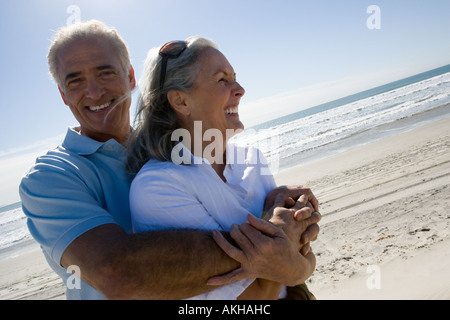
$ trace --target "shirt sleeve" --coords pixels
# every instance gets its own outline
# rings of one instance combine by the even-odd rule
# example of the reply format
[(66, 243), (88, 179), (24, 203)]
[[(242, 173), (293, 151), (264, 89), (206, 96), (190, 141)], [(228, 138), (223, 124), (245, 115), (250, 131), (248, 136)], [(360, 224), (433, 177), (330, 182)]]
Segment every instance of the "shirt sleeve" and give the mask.
[(44, 156), (39, 159), (34, 167), (23, 177), (19, 189), (23, 211), (28, 218), (27, 223), (30, 233), (57, 265), (60, 265), (61, 256), (66, 248), (72, 241), (85, 232), (99, 225), (115, 222), (114, 218), (100, 205), (101, 200), (88, 186), (79, 173), (80, 168), (69, 164), (55, 157)]

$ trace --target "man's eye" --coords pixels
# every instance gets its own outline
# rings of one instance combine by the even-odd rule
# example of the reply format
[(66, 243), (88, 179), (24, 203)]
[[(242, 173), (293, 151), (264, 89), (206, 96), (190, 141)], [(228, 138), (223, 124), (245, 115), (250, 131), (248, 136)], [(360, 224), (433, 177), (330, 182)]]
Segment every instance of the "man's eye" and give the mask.
[(103, 78), (107, 78), (113, 76), (115, 73), (112, 71), (103, 71), (98, 75)]
[(81, 79), (80, 78), (76, 78), (74, 79), (73, 79), (69, 81), (68, 80), (67, 86), (70, 87), (74, 87), (80, 83), (81, 81)]

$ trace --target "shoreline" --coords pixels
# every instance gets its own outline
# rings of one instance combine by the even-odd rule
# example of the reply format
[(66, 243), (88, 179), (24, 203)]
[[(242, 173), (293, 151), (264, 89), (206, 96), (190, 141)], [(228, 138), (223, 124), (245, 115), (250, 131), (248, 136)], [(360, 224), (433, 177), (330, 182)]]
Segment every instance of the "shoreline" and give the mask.
[(450, 103), (436, 106), (430, 109), (425, 110), (410, 116), (377, 126), (362, 132), (357, 133), (331, 144), (331, 146), (323, 146), (313, 150), (309, 150), (303, 153), (309, 153), (298, 160), (297, 156), (292, 156), (291, 159), (281, 159), (282, 164), (274, 168), (275, 175), (279, 174), (286, 170), (303, 165), (316, 162), (329, 157), (354, 149), (354, 148), (368, 144), (403, 133), (428, 124), (450, 117)]
[[(317, 299), (450, 299), (450, 276), (447, 271), (450, 266), (450, 179), (450, 118), (445, 118), (380, 140), (359, 146), (335, 155), (284, 170), (274, 175), (278, 184), (303, 184), (311, 187), (321, 204), (322, 220), (320, 224), (321, 230), (318, 240), (311, 244), (317, 258), (316, 270), (307, 283)], [(65, 299), (64, 287), (59, 277), (49, 268), (37, 244), (33, 247), (27, 247), (0, 261), (0, 300), (28, 299), (37, 300)], [(373, 290), (366, 287), (371, 274), (367, 273), (369, 266), (375, 266), (375, 270), (379, 270), (381, 288)]]

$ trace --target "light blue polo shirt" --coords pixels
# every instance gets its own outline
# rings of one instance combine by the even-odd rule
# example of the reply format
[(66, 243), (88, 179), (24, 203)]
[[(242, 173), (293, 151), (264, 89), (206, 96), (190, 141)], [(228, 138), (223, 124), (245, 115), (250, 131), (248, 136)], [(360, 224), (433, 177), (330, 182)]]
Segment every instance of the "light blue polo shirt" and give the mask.
[(60, 266), (61, 257), (64, 251), (71, 242), (85, 232), (95, 227), (105, 224), (114, 223), (120, 226), (127, 232), (132, 233), (129, 205), (129, 189), (133, 177), (127, 173), (125, 166), (127, 155), (126, 148), (113, 139), (103, 143), (91, 139), (78, 133), (73, 128), (69, 128), (63, 144), (36, 159), (35, 165), (25, 174), (19, 188), (23, 210), (28, 219), (28, 227), (31, 234), (41, 246), (48, 262), (55, 272), (59, 274), (66, 286), (71, 281), (67, 289), (67, 299), (104, 299), (104, 296), (87, 284), (81, 281), (81, 285), (73, 281), (73, 275)]

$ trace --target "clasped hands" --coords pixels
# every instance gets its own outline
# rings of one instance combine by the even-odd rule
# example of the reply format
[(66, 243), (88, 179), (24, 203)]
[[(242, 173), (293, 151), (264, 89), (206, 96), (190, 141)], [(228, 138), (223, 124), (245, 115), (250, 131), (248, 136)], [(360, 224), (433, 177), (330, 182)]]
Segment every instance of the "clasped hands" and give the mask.
[(262, 220), (249, 214), (248, 220), (240, 225), (235, 224), (230, 229), (229, 234), (235, 244), (230, 243), (219, 231), (212, 231), (213, 238), (226, 254), (240, 263), (240, 267), (226, 274), (213, 277), (208, 280), (208, 285), (222, 285), (248, 278), (260, 278), (274, 281), (289, 286), (293, 286), (304, 283), (314, 270), (316, 261), (309, 242), (316, 240), (319, 232), (318, 222), (322, 219), (318, 209), (318, 202), (311, 190), (300, 186), (284, 186), (272, 190), (266, 198)]

